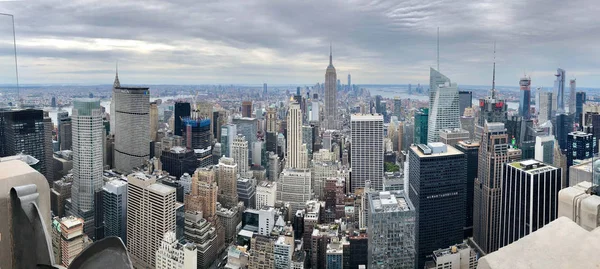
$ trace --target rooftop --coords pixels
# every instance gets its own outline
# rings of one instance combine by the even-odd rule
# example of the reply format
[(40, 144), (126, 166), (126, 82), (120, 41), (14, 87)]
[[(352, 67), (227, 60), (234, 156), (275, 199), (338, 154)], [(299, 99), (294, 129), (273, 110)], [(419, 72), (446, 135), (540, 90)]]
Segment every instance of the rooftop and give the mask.
[(176, 189), (172, 187), (163, 184), (157, 183), (147, 186), (148, 190), (150, 190), (163, 195), (167, 195), (176, 191)]
[(372, 114), (352, 114), (351, 117), (351, 121), (369, 121), (378, 120), (383, 121), (383, 117), (381, 114), (377, 114), (376, 113)]
[(371, 212), (386, 212), (409, 211), (412, 209), (412, 205), (410, 203), (405, 197), (404, 191), (386, 191), (382, 192), (369, 193), (369, 198), (371, 205)]
[[(422, 144), (414, 145), (410, 147), (420, 158), (430, 158), (444, 156), (451, 156), (464, 154), (462, 152), (453, 147), (449, 145), (444, 144), (440, 142), (436, 142), (434, 143), (430, 143), (427, 145)], [(440, 151), (435, 149), (444, 146), (446, 146), (446, 151), (442, 150)], [(431, 150), (429, 155), (427, 149)], [(434, 148), (430, 147), (434, 145)]]
[(532, 159), (528, 160), (524, 160), (515, 162), (508, 164), (513, 167), (524, 171), (530, 174), (536, 174), (544, 172), (559, 169), (557, 168), (552, 166), (536, 160)]

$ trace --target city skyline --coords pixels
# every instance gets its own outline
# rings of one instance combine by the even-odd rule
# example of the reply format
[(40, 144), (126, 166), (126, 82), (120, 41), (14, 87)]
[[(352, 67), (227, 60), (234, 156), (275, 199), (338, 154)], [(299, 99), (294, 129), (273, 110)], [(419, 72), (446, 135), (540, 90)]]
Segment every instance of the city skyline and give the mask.
[[(342, 78), (351, 73), (356, 84), (426, 84), (428, 76), (427, 67), (436, 67), (436, 28), (440, 26), (440, 70), (463, 85), (485, 85), (490, 84), (493, 42), (497, 41), (497, 85), (516, 85), (525, 72), (532, 80), (532, 86), (552, 87), (554, 70), (559, 67), (567, 70), (566, 79), (576, 78), (581, 87), (593, 87), (600, 82), (597, 76), (600, 72), (593, 60), (600, 50), (594, 47), (595, 6), (582, 3), (564, 5), (530, 2), (474, 3), (436, 2), (403, 3), (385, 2), (302, 2), (298, 3), (257, 1), (200, 3), (188, 4), (163, 1), (144, 2), (130, 1), (125, 3), (88, 1), (65, 4), (36, 1), (1, 2), (0, 9), (15, 16), (20, 82), (24, 84), (61, 84), (65, 83), (96, 84), (112, 80), (115, 63), (119, 61), (120, 71), (131, 84), (278, 84), (307, 84), (323, 81), (322, 71), (326, 66), (329, 42), (333, 43), (336, 68)], [(12, 39), (4, 38), (0, 42), (0, 57), (5, 64), (0, 65), (2, 83), (14, 83)], [(0, 32), (9, 37), (12, 31), (9, 17), (0, 19)], [(578, 20), (570, 20), (562, 14), (578, 14)], [(580, 6), (592, 6), (581, 11)], [(464, 24), (465, 19), (475, 23)]]

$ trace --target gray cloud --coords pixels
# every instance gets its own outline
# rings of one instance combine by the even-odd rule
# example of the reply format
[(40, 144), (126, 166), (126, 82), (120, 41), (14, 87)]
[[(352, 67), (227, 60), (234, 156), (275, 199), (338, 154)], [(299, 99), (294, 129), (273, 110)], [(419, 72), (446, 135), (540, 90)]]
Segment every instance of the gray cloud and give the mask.
[[(356, 83), (428, 83), (428, 66), (436, 66), (436, 27), (440, 26), (440, 52), (441, 70), (459, 84), (490, 84), (493, 54), (493, 42), (497, 42), (497, 83), (501, 85), (516, 85), (523, 73), (531, 74), (534, 86), (552, 86), (554, 70), (558, 67), (566, 68), (568, 77), (577, 76), (578, 85), (593, 87), (600, 83), (600, 69), (597, 64), (600, 21), (597, 17), (600, 8), (593, 0), (559, 1), (528, 0), (486, 1), (451, 0), (351, 1), (210, 1), (143, 1), (91, 0), (66, 2), (53, 0), (38, 1), (0, 2), (0, 10), (15, 14), (22, 83), (111, 83), (115, 61), (119, 60), (121, 79), (131, 84), (140, 83), (202, 84), (213, 83), (313, 83), (323, 81), (329, 42), (333, 43), (335, 65), (341, 78), (351, 72)], [(10, 63), (9, 20), (0, 18), (0, 82), (11, 82)]]

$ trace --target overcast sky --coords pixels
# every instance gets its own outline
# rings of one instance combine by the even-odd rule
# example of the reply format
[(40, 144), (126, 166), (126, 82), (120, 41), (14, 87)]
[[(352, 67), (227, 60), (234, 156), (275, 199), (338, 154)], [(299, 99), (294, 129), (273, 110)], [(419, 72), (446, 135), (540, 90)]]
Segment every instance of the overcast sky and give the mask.
[[(532, 77), (532, 86), (552, 86), (556, 67), (566, 69), (568, 78), (576, 78), (579, 86), (600, 87), (600, 6), (596, 0), (504, 0), (484, 1), (462, 0), (331, 1), (317, 0), (290, 1), (268, 0), (263, 1), (139, 0), (80, 0), (66, 1), (44, 0), (0, 1), (0, 12), (15, 14), (20, 81), (29, 84), (61, 83), (110, 84), (114, 77), (115, 64), (118, 60), (121, 83), (128, 84), (213, 84), (219, 83), (248, 84), (311, 84), (323, 81), (328, 61), (329, 43), (333, 43), (333, 57), (338, 76), (344, 83), (349, 72), (356, 84), (387, 84), (428, 83), (429, 67), (436, 67), (436, 28), (440, 26), (440, 70), (460, 85), (491, 85), (494, 40), (497, 42), (497, 85), (518, 86), (519, 79), (525, 73)], [(14, 83), (14, 64), (10, 18), (0, 16), (0, 84)]]

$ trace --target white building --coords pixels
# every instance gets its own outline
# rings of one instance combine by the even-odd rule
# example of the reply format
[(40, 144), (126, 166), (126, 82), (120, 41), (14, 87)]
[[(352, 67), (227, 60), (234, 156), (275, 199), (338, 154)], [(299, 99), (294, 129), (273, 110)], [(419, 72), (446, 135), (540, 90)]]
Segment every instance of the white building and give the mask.
[(277, 200), (290, 203), (291, 209), (290, 207), (291, 212), (295, 212), (298, 210), (303, 209), (306, 201), (311, 199), (312, 190), (311, 181), (311, 174), (310, 169), (284, 169), (280, 175), (279, 180), (277, 183)]
[(155, 263), (156, 269), (197, 269), (197, 253), (195, 244), (189, 243), (183, 245), (177, 241), (176, 237), (174, 232), (168, 231), (170, 232), (165, 233), (160, 247), (156, 252), (156, 259)]
[(440, 141), (439, 131), (443, 129), (452, 129), (460, 127), (459, 95), (456, 83), (451, 83), (450, 79), (445, 76), (435, 69), (431, 68), (430, 71), (430, 96), (429, 111), (428, 126), (427, 143)]
[(259, 220), (258, 234), (260, 235), (269, 236), (275, 225), (277, 219), (276, 218), (276, 213), (273, 207), (268, 207), (270, 208), (262, 208), (258, 210)]
[(288, 235), (280, 235), (277, 239), (274, 244), (274, 257), (275, 269), (285, 269), (290, 268), (291, 263), (294, 252), (294, 241), (293, 234)]
[(553, 93), (551, 92), (542, 92), (538, 95), (540, 96), (539, 105), (538, 123), (541, 124), (551, 120), (552, 116), (553, 104)]
[[(215, 166), (216, 170), (217, 183), (219, 187), (218, 200), (224, 207), (230, 208), (236, 206), (238, 201), (237, 185), (237, 181), (240, 175), (237, 173), (239, 165), (235, 161), (235, 159), (226, 157), (221, 157), (219, 161), (218, 165)], [(243, 163), (248, 159), (243, 159)]]
[(286, 155), (286, 168), (295, 168), (299, 169), (307, 167), (307, 163), (302, 156), (303, 147), (307, 147), (303, 144), (302, 135), (302, 112), (300, 106), (297, 102), (292, 102), (290, 105), (288, 114), (287, 119), (287, 131), (288, 129), (286, 140), (287, 138)]
[(233, 141), (231, 151), (231, 156), (234, 160), (237, 165), (237, 173), (241, 175), (245, 175), (248, 170), (248, 142), (244, 136), (239, 133)]
[(462, 243), (457, 245), (452, 246), (446, 249), (437, 250), (433, 252), (433, 261), (426, 263), (426, 269), (476, 269), (479, 256), (477, 252), (473, 249), (466, 243)]
[(261, 181), (256, 187), (256, 193), (255, 197), (256, 201), (256, 209), (260, 209), (266, 206), (274, 207), (277, 195), (277, 183), (269, 181)]
[(104, 217), (104, 233), (105, 237), (112, 236), (119, 236), (126, 244), (126, 228), (127, 206), (127, 182), (122, 180), (111, 180), (102, 187), (103, 195), (102, 199), (103, 205), (102, 205)]
[(383, 190), (383, 179), (384, 137), (383, 116), (379, 114), (353, 114), (350, 119), (351, 125), (351, 159), (352, 173), (351, 188), (350, 192), (354, 192), (356, 189), (365, 187), (365, 181), (370, 180), (372, 189), (379, 190)]
[(146, 175), (140, 171), (132, 174), (128, 175), (128, 190), (127, 194), (128, 198), (127, 209), (127, 248), (135, 267), (145, 268), (148, 267), (154, 267), (156, 252), (159, 248), (164, 234), (169, 231), (175, 231), (176, 225), (176, 189), (162, 184), (156, 183), (156, 177)]
[(96, 99), (79, 99), (74, 101), (72, 115), (72, 125), (73, 177), (71, 200), (72, 206), (70, 214), (83, 218), (85, 223), (84, 228), (87, 235), (94, 238), (94, 198), (95, 192), (101, 190), (103, 183), (103, 133), (104, 131), (100, 101)]
[(536, 140), (534, 152), (535, 152), (535, 159), (542, 162), (551, 164), (554, 160), (554, 143), (555, 139), (554, 135), (550, 135), (546, 136), (536, 136)]

